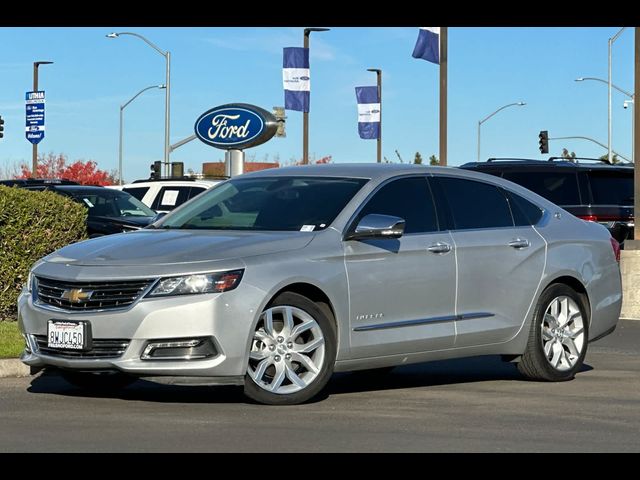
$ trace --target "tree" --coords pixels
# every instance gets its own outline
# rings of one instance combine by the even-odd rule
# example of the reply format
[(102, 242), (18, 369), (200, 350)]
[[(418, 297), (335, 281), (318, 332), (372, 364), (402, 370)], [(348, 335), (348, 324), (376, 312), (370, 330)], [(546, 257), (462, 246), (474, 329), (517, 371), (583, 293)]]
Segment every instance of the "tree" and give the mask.
[(429, 157), (429, 164), (432, 166), (438, 166), (440, 165), (440, 161), (439, 160), (435, 154), (434, 154)]
[[(35, 178), (55, 178), (75, 181), (84, 185), (110, 185), (118, 183), (117, 173), (115, 171), (109, 172), (97, 168), (97, 162), (90, 160), (86, 161), (78, 160), (67, 166), (67, 157), (63, 154), (57, 154), (50, 153), (46, 156), (39, 157)], [(33, 177), (30, 168), (25, 164), (20, 165), (21, 174), (14, 177), (24, 179)]]
[(415, 153), (414, 162), (412, 163), (416, 164), (421, 165), (423, 162), (421, 154), (418, 152)]
[(576, 154), (574, 151), (570, 152), (565, 148), (563, 148), (562, 151), (561, 157), (568, 160), (572, 162), (575, 162)]
[[(620, 161), (617, 155), (618, 154), (613, 154), (612, 159), (612, 163), (615, 164), (620, 163)], [(605, 154), (598, 158), (601, 160), (609, 161), (608, 160), (608, 154)]]

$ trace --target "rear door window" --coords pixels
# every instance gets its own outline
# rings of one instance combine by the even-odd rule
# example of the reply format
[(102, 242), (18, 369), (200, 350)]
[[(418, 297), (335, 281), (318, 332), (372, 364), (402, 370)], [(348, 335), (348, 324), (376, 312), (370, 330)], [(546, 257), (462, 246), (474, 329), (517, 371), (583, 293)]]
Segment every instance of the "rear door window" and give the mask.
[(597, 205), (634, 206), (634, 200), (633, 172), (595, 171), (589, 172), (591, 193), (593, 199), (592, 204)]
[(191, 186), (168, 186), (166, 187), (162, 187), (159, 193), (153, 203), (152, 208), (155, 210), (159, 210), (170, 211), (188, 200), (191, 188)]
[(515, 225), (519, 226), (536, 225), (540, 220), (543, 214), (543, 210), (539, 207), (528, 200), (512, 192), (504, 191), (508, 198), (513, 216)]
[(495, 186), (485, 183), (467, 179), (447, 177), (436, 177), (447, 200), (453, 218), (454, 230), (510, 227), (514, 226), (512, 215), (505, 195)]
[(506, 171), (502, 177), (520, 185), (536, 193), (558, 205), (578, 205), (582, 204), (578, 188), (576, 172), (547, 171), (524, 171), (512, 172)]
[(188, 195), (188, 199), (190, 199), (198, 195), (204, 191), (206, 190), (206, 188), (193, 186), (193, 188), (192, 186)]

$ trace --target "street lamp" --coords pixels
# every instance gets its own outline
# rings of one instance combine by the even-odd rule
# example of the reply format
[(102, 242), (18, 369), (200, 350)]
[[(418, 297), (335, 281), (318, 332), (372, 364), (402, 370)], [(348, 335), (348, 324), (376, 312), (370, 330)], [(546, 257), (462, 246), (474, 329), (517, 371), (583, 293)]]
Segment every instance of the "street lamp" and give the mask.
[[(627, 91), (603, 79), (595, 77), (580, 77), (574, 80), (577, 82), (588, 80), (597, 81), (608, 85), (612, 88), (622, 93), (632, 100), (625, 100), (624, 103), (625, 110), (629, 104), (634, 104), (635, 94)], [(634, 155), (633, 150), (635, 142), (634, 133), (634, 118), (632, 115), (632, 160), (634, 159)], [(608, 151), (612, 151), (611, 136), (609, 136)], [(611, 126), (611, 108), (609, 111), (609, 126)], [(611, 161), (608, 157), (608, 161), (611, 162)]]
[(139, 34), (132, 32), (114, 32), (106, 35), (107, 38), (117, 38), (122, 35), (128, 35), (136, 37), (140, 39), (150, 46), (165, 58), (166, 62), (165, 97), (165, 128), (164, 151), (164, 158), (163, 162), (165, 166), (165, 175), (169, 177), (169, 168), (170, 140), (169, 141), (170, 131), (170, 59), (171, 55), (169, 51), (164, 51), (145, 37)]
[(166, 85), (163, 84), (159, 85), (155, 85), (149, 86), (141, 90), (125, 103), (120, 106), (120, 117), (119, 140), (119, 184), (122, 185), (123, 183), (123, 113), (124, 109), (140, 95), (144, 92), (148, 90), (156, 88), (161, 89), (166, 89)]
[(612, 161), (612, 46), (615, 41), (625, 29), (627, 27), (622, 27), (613, 37), (609, 38), (608, 43), (608, 161), (611, 165)]
[[(608, 85), (608, 81), (605, 80), (600, 78), (594, 77), (579, 77), (573, 81), (580, 82), (589, 80), (593, 81), (597, 81)], [(622, 93), (631, 98), (635, 95), (619, 87), (614, 84), (611, 84), (612, 88)]]
[(495, 115), (499, 112), (509, 107), (514, 106), (522, 106), (526, 105), (526, 102), (516, 102), (505, 105), (501, 107), (483, 119), (478, 121), (477, 147), (477, 162), (480, 162), (480, 156), (481, 134), (481, 125), (486, 121)]
[[(49, 61), (37, 61), (33, 63), (33, 91), (38, 91), (38, 69), (40, 65), (52, 64), (55, 62)], [(38, 144), (33, 142), (32, 147), (32, 178), (36, 178), (37, 174), (37, 167), (38, 159), (37, 161), (38, 149)]]
[[(309, 112), (303, 112), (303, 153), (302, 164), (308, 164), (308, 147), (309, 125)], [(329, 28), (304, 28), (304, 35), (303, 46), (305, 49), (309, 49), (309, 37), (311, 32), (320, 32), (329, 31)]]
[(379, 104), (380, 114), (379, 129), (377, 141), (377, 163), (381, 163), (382, 159), (382, 110), (381, 106), (382, 102), (382, 70), (380, 69), (369, 68), (367, 71), (376, 73), (377, 79), (377, 85)]

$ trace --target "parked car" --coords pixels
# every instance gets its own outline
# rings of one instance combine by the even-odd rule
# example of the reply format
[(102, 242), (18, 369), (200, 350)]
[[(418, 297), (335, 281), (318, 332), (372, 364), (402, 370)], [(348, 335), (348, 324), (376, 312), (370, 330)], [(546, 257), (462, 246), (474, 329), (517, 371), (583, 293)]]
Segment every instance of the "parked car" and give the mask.
[(31, 185), (22, 187), (31, 190), (49, 190), (71, 198), (88, 209), (87, 226), (87, 232), (92, 239), (100, 236), (137, 230), (146, 226), (156, 219), (156, 213), (141, 202), (127, 193), (102, 187), (93, 186), (45, 184), (47, 185)]
[(547, 161), (520, 159), (490, 159), (486, 162), (472, 162), (461, 166), (460, 168), (496, 175), (519, 184), (550, 200), (576, 216), (585, 220), (600, 223), (608, 228), (614, 238), (623, 246), (626, 239), (634, 239), (634, 202), (633, 165), (627, 164), (610, 165), (606, 160), (577, 158), (574, 163), (563, 158), (552, 157)]
[(223, 180), (170, 179), (159, 179), (157, 180), (139, 180), (121, 187), (115, 187), (132, 195), (149, 207), (159, 213), (168, 212), (179, 206), (192, 198), (223, 181)]
[(495, 354), (516, 362), (521, 373), (529, 379), (553, 381), (570, 380), (581, 368), (589, 343), (615, 330), (622, 299), (618, 244), (600, 224), (579, 220), (551, 202), (509, 181), (465, 170), (405, 165), (356, 164), (289, 167), (241, 175), (215, 187), (146, 229), (69, 245), (35, 263), (18, 301), (20, 327), (28, 343), (21, 360), (32, 367), (59, 367), (62, 375), (75, 385), (116, 388), (141, 377), (179, 384), (240, 384), (251, 399), (267, 404), (293, 404), (309, 400), (322, 390), (333, 372), (381, 368), (439, 359)]

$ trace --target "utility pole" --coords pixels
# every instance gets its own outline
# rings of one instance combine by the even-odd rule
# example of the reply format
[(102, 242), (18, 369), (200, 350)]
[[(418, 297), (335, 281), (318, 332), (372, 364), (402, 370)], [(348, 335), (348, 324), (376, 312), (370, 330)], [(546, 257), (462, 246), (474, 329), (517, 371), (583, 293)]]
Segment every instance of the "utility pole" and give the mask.
[[(40, 65), (45, 64), (51, 64), (54, 62), (48, 61), (38, 61), (33, 63), (33, 92), (38, 91), (38, 69)], [(38, 156), (38, 147), (37, 143), (32, 143), (32, 178), (36, 178), (37, 174)]]

